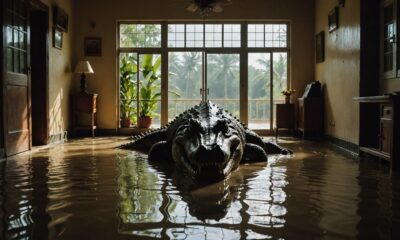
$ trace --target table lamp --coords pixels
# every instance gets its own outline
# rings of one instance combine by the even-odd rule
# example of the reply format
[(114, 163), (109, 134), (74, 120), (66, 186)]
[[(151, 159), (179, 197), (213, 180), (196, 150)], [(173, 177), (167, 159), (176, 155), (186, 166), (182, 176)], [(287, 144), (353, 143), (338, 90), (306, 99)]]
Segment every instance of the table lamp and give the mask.
[(86, 61), (80, 60), (82, 61), (79, 61), (76, 67), (74, 72), (80, 74), (81, 74), (80, 83), (80, 88), (82, 93), (86, 93), (86, 85), (85, 78), (86, 78), (85, 74), (93, 74), (94, 72), (89, 62), (90, 61)]

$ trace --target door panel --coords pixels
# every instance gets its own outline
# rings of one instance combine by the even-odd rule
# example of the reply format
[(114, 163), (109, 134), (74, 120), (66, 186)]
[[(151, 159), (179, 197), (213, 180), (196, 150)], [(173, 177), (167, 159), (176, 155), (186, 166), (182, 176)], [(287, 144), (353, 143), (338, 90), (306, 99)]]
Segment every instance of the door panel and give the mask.
[(4, 99), (4, 112), (5, 124), (4, 122), (6, 155), (9, 156), (24, 151), (29, 150), (31, 145), (30, 136), (30, 91), (28, 71), (28, 47), (29, 43), (28, 32), (28, 2), (24, 0), (15, 0), (11, 1), (7, 1), (3, 11), (6, 18), (5, 24), (2, 25), (6, 32), (5, 41), (3, 44), (3, 49), (6, 54), (3, 56), (6, 66), (5, 83), (3, 87)]

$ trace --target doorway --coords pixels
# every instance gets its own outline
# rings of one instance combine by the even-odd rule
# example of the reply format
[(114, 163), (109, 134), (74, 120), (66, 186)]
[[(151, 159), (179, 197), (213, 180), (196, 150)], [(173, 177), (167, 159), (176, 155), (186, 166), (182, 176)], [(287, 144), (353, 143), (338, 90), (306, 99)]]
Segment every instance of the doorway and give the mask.
[(30, 61), (31, 65), (30, 69), (31, 73), (31, 105), (32, 109), (31, 113), (32, 125), (31, 131), (32, 139), (32, 145), (44, 145), (48, 143), (48, 74), (49, 70), (48, 55), (48, 25), (49, 27), (48, 18), (49, 15), (47, 6), (38, 1), (32, 1), (30, 9), (30, 44)]

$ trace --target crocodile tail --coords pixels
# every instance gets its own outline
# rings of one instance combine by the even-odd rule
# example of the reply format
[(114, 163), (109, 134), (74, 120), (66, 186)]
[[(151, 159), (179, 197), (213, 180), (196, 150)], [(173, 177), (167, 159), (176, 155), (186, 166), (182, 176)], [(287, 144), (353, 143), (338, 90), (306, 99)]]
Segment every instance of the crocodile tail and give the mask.
[(132, 150), (139, 149), (149, 149), (156, 143), (161, 141), (165, 141), (167, 138), (167, 130), (164, 128), (160, 128), (162, 129), (159, 129), (142, 133), (139, 134), (131, 137), (131, 142), (119, 146), (119, 148), (126, 149), (134, 149)]

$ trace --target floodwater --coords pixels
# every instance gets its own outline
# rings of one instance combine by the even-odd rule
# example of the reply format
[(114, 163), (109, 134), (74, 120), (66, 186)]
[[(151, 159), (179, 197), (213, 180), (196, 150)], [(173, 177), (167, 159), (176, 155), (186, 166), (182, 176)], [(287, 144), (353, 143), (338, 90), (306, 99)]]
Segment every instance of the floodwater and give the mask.
[(38, 149), (0, 163), (0, 239), (194, 239), (400, 239), (400, 176), (396, 173), (390, 173), (387, 166), (371, 161), (358, 161), (328, 145), (318, 143), (286, 140), (284, 144), (295, 152), (293, 157), (271, 156), (268, 163), (255, 163), (242, 165), (225, 180), (214, 184), (195, 184), (190, 178), (167, 163), (149, 163), (145, 154), (126, 150), (114, 149), (119, 144), (125, 142), (122, 137), (75, 140), (46, 149)]

